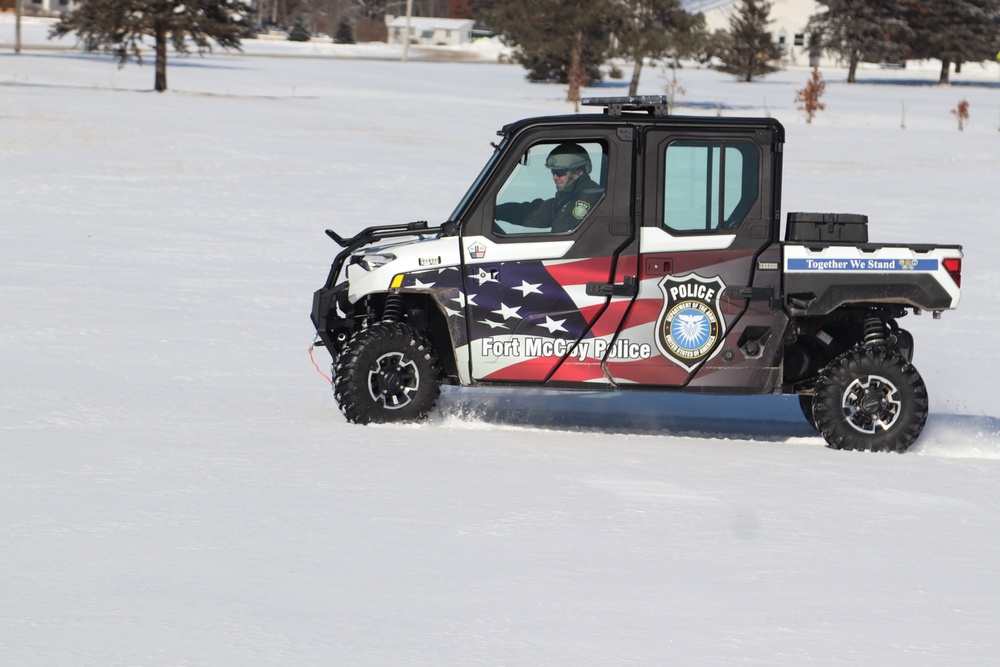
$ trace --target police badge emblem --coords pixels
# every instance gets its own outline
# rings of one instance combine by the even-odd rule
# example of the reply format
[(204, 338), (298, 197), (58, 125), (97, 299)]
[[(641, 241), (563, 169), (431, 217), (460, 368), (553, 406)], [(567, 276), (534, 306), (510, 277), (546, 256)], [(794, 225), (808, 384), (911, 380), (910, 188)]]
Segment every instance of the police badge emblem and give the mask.
[(717, 344), (725, 335), (725, 321), (721, 314), (720, 303), (725, 284), (720, 277), (706, 278), (693, 274), (681, 277), (667, 276), (658, 284), (664, 296), (664, 304), (657, 321), (655, 339), (660, 352), (677, 365), (689, 371), (713, 356), (718, 350)]
[(581, 220), (589, 213), (591, 206), (587, 201), (582, 200), (578, 200), (575, 205), (572, 211), (572, 214), (576, 219)]

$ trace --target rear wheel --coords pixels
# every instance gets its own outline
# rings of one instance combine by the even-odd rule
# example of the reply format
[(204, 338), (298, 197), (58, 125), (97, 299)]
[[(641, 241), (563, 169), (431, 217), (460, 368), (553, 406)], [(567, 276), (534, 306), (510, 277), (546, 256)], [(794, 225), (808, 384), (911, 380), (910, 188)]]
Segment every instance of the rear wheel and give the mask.
[(838, 449), (903, 452), (916, 440), (926, 423), (929, 402), (925, 385), (917, 370), (896, 351), (884, 346), (867, 346), (853, 349), (834, 360), (821, 373), (816, 384), (812, 412), (817, 427), (830, 447)]
[(410, 326), (395, 322), (385, 322), (376, 324), (358, 333), (345, 344), (334, 368), (334, 391), (337, 402), (348, 421), (359, 424), (414, 421), (424, 418), (433, 407), (440, 393), (440, 373), (437, 358), (427, 340)]

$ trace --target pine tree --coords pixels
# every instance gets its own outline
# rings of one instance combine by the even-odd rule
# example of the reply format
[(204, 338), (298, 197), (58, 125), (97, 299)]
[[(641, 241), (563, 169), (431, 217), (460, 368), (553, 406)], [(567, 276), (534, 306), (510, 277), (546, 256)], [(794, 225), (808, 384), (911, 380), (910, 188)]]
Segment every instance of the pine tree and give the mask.
[(604, 61), (608, 48), (608, 23), (611, 7), (609, 0), (507, 0), (495, 3), (488, 11), (487, 21), (505, 42), (516, 47), (516, 58), (528, 71), (528, 79), (536, 81), (556, 81), (569, 84), (567, 99), (574, 102), (579, 101), (581, 87), (600, 79), (599, 65)]
[(50, 37), (60, 37), (75, 31), (80, 39), (95, 49), (100, 48), (115, 54), (121, 67), (132, 57), (141, 65), (143, 37), (152, 37), (154, 41), (155, 63), (154, 89), (159, 92), (167, 90), (166, 70), (168, 41), (178, 53), (188, 54), (187, 36), (195, 43), (198, 53), (211, 51), (211, 40), (224, 48), (240, 49), (241, 38), (251, 35), (249, 26), (250, 6), (241, 0), (191, 0), (181, 3), (170, 0), (80, 0), (76, 7), (63, 15), (50, 31)]
[(839, 55), (848, 65), (848, 83), (856, 83), (857, 66), (862, 62), (900, 61), (905, 57), (908, 43), (913, 34), (903, 18), (900, 0), (817, 0), (826, 7), (826, 11), (815, 15), (810, 18), (807, 30), (819, 37), (819, 46)]
[(296, 18), (295, 21), (289, 31), (287, 37), (288, 41), (301, 42), (307, 42), (311, 40), (312, 34), (309, 27), (308, 18), (305, 13), (299, 13)]
[(916, 58), (938, 58), (942, 63), (939, 83), (947, 85), (950, 81), (950, 67), (952, 63), (981, 62), (994, 57), (1000, 42), (1000, 0), (903, 0), (906, 21), (913, 31), (912, 50)]
[(679, 46), (678, 34), (691, 33), (704, 27), (704, 15), (693, 15), (684, 10), (679, 0), (622, 0), (618, 6), (615, 35), (618, 39), (622, 53), (633, 59), (633, 73), (629, 89), (629, 95), (636, 95), (644, 60), (662, 58)]
[(753, 79), (780, 70), (774, 63), (782, 56), (781, 49), (767, 29), (772, 5), (768, 0), (740, 0), (731, 17), (728, 37), (718, 56), (721, 62), (719, 70), (736, 76), (747, 83)]
[(333, 41), (334, 43), (343, 44), (355, 44), (356, 42), (352, 24), (349, 19), (345, 18), (339, 22)]

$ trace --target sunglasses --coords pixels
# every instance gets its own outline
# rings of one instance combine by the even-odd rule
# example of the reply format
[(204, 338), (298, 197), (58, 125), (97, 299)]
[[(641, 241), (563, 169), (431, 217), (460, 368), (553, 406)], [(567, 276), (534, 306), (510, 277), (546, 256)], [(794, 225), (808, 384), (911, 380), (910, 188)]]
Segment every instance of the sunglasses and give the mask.
[(566, 169), (553, 169), (549, 171), (551, 171), (552, 175), (558, 178), (561, 178), (567, 175), (572, 170)]

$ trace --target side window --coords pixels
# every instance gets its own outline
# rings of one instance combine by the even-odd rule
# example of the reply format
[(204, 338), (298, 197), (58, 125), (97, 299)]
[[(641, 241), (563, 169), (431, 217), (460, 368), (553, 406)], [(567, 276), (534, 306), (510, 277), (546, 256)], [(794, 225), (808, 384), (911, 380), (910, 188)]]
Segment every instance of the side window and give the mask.
[(662, 224), (666, 229), (676, 232), (712, 232), (734, 228), (742, 222), (757, 198), (759, 153), (756, 144), (744, 141), (705, 141), (701, 142), (679, 141), (668, 145), (665, 156), (664, 203)]
[(498, 191), (495, 203), (492, 229), (495, 234), (509, 236), (545, 233), (571, 233), (587, 218), (600, 201), (605, 191), (608, 156), (608, 150), (604, 141), (549, 141), (533, 144), (523, 155)]

